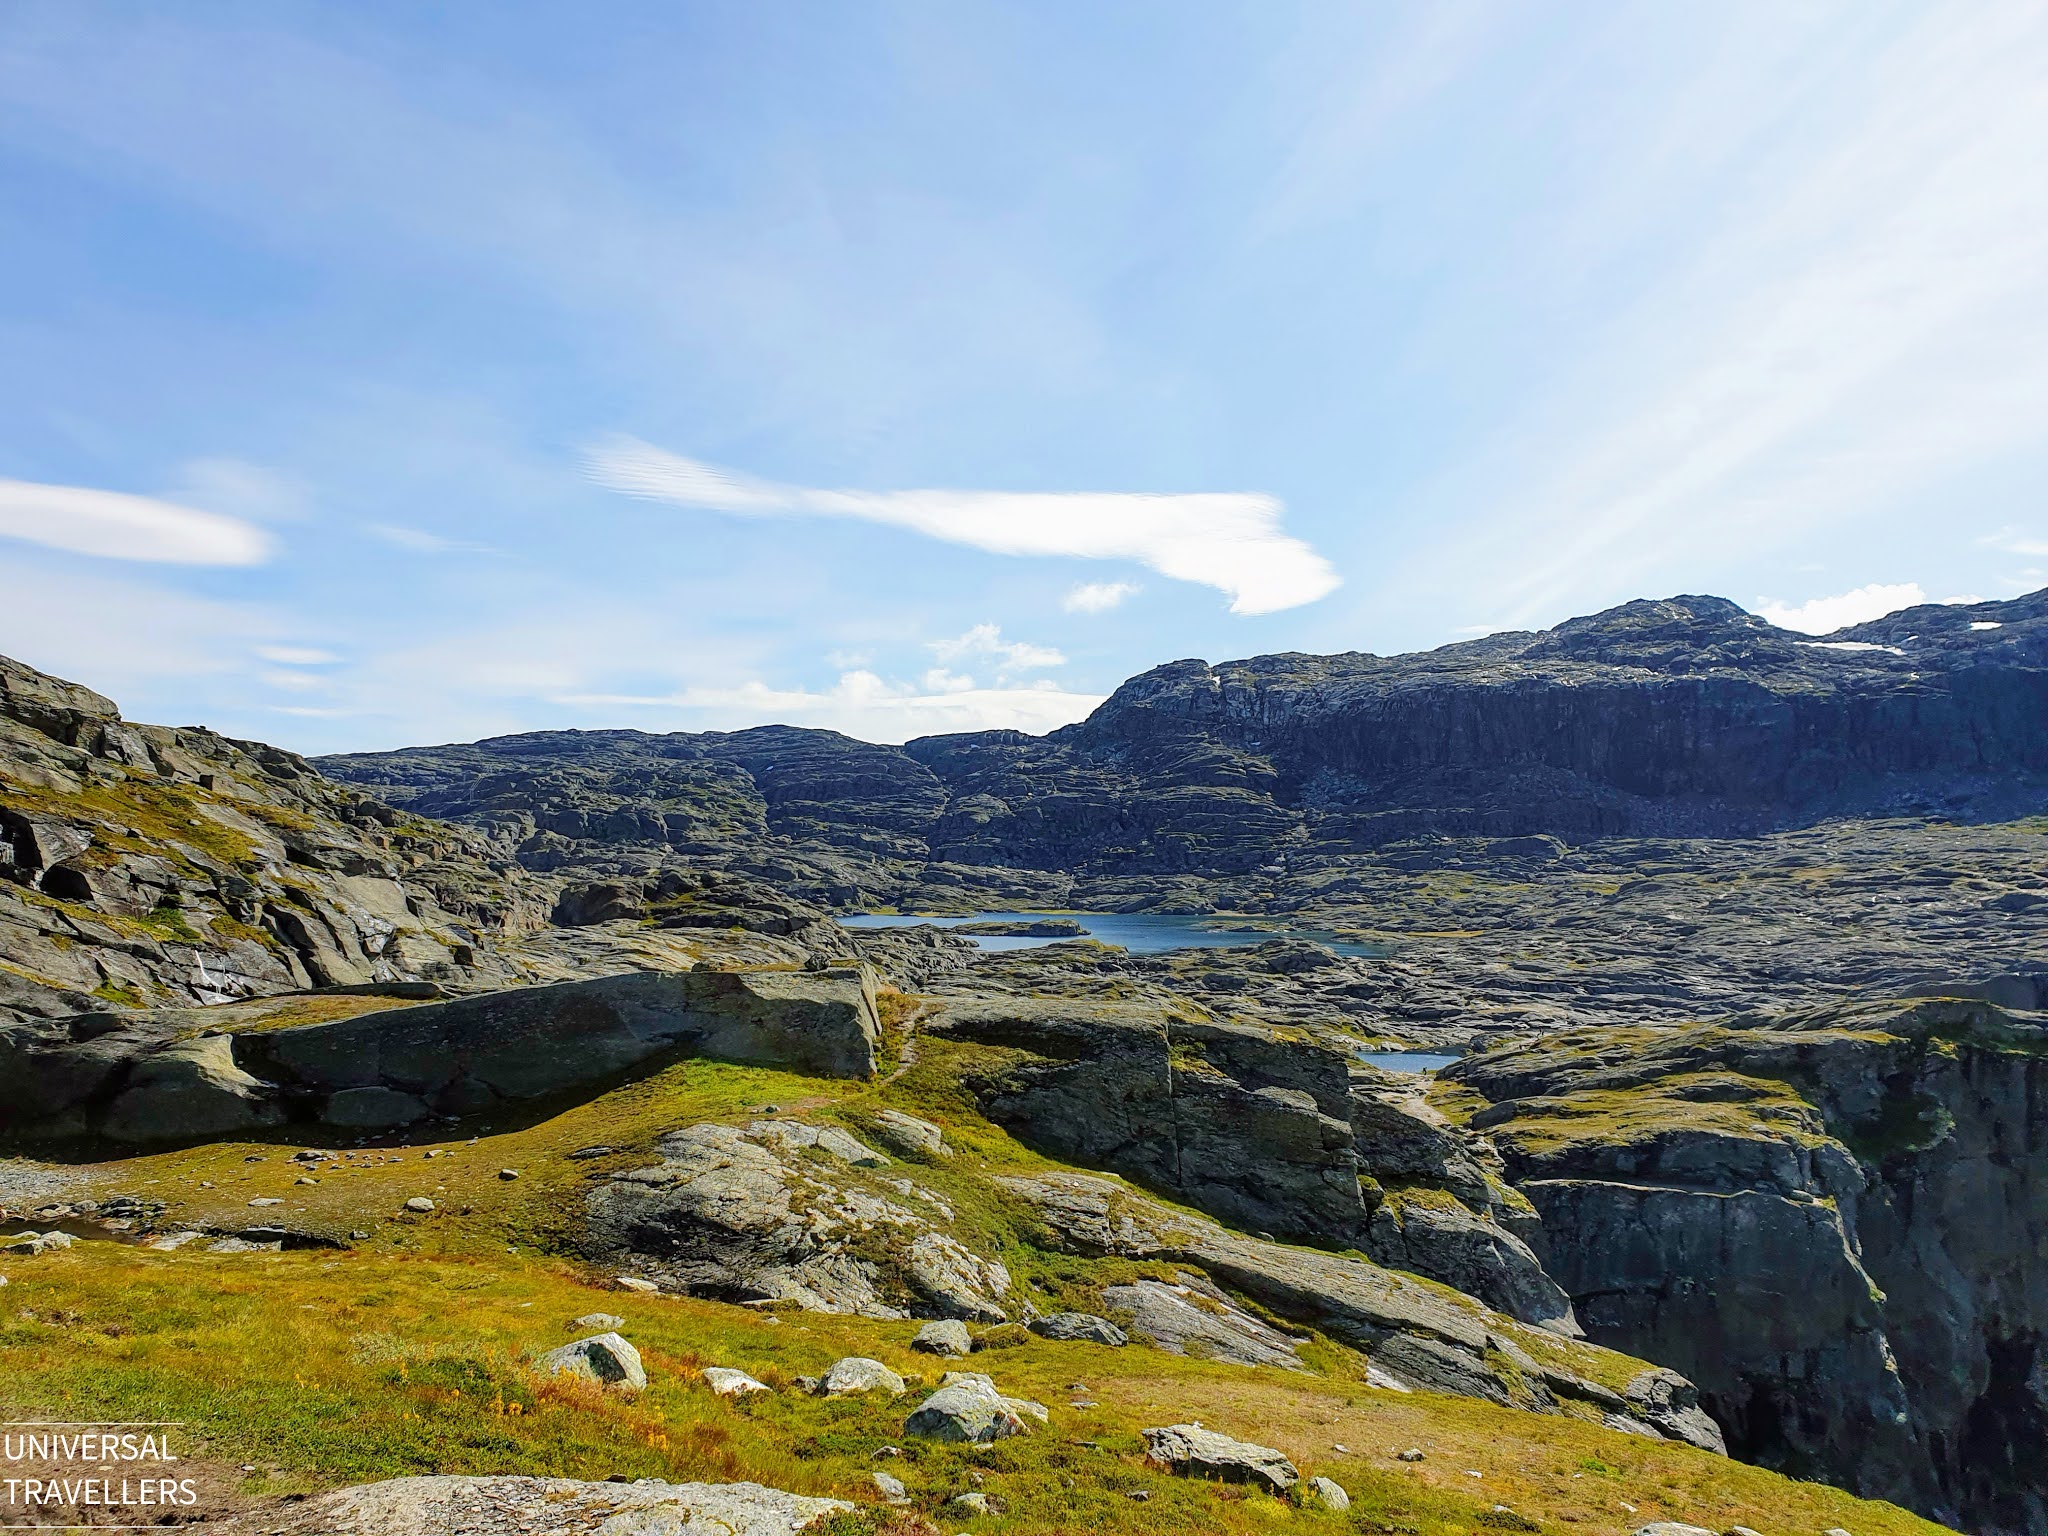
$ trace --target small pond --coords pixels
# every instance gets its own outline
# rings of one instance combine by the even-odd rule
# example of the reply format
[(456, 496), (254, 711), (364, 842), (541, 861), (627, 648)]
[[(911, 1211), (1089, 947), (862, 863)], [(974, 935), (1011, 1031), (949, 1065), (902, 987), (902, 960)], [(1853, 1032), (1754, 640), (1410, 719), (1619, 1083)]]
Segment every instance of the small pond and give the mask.
[[(1158, 953), (1187, 948), (1224, 948), (1254, 945), (1276, 938), (1306, 939), (1323, 944), (1341, 956), (1374, 957), (1387, 954), (1385, 947), (1336, 937), (1327, 930), (1277, 924), (1253, 926), (1250, 920), (1201, 915), (1142, 913), (1117, 914), (997, 911), (950, 917), (861, 914), (839, 918), (841, 925), (855, 930), (923, 925), (949, 928), (971, 923), (1040, 921), (1048, 918), (1067, 919), (1079, 924), (1088, 938), (1119, 946), (1132, 953)], [(1014, 935), (973, 935), (977, 947), (993, 952), (1024, 949), (1062, 942), (1060, 938)]]
[(1418, 1052), (1395, 1051), (1361, 1051), (1356, 1054), (1361, 1061), (1384, 1070), (1401, 1073), (1432, 1073), (1450, 1065), (1460, 1059), (1458, 1055)]

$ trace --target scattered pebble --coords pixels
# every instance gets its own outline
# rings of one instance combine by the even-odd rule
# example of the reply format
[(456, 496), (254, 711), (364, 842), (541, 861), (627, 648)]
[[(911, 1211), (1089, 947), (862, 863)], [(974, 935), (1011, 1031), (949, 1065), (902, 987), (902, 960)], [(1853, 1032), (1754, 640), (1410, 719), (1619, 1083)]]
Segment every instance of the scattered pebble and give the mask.
[(1425, 1453), (1421, 1449), (1411, 1447), (1396, 1454), (1399, 1461), (1410, 1463), (1419, 1463), (1426, 1459)]
[(432, 1213), (436, 1208), (435, 1203), (429, 1198), (422, 1196), (415, 1196), (407, 1199), (404, 1203), (404, 1208), (408, 1211), (418, 1213)]

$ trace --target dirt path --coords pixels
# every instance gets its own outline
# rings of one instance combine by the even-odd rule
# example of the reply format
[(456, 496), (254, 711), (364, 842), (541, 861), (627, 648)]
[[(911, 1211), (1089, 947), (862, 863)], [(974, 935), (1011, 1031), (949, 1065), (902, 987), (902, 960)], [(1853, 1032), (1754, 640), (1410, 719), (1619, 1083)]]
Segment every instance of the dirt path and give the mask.
[(916, 1032), (918, 1023), (930, 1012), (930, 1003), (921, 1003), (901, 1020), (902, 1040), (898, 1066), (882, 1080), (880, 1086), (887, 1086), (902, 1078), (917, 1062)]

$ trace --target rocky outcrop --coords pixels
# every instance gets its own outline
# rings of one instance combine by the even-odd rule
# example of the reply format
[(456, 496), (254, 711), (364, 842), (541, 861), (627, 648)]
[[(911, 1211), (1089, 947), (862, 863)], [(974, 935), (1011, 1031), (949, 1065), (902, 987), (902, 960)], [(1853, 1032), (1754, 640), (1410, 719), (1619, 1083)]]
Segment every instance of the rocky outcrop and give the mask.
[(139, 1015), (89, 1014), (58, 1022), (0, 1025), (0, 1068), (14, 1085), (0, 1131), (12, 1138), (102, 1137), (125, 1142), (197, 1140), (289, 1122), (313, 1122), (358, 1132), (396, 1130), (436, 1115), (468, 1116), (506, 1106), (594, 1092), (684, 1054), (771, 1065), (823, 1077), (869, 1077), (879, 1032), (871, 973), (851, 967), (838, 971), (641, 973), (485, 994), (280, 1029), (218, 1034), (209, 1013), (171, 1010)]
[(2048, 1529), (2048, 1503), (2035, 1472), (2047, 1454), (2048, 1213), (2039, 1196), (2048, 1172), (2048, 1031), (2039, 1020), (1971, 1000), (1837, 1006), (1687, 1028), (1572, 1032), (1469, 1059), (1444, 1077), (1489, 1102), (1470, 1119), (1492, 1136), (1522, 1190), (1543, 1213), (1546, 1266), (1572, 1295), (1591, 1338), (1668, 1364), (1691, 1378), (1737, 1454), (1900, 1502), (1974, 1531), (2037, 1534)]
[(1102, 1299), (1105, 1308), (1123, 1320), (1131, 1336), (1167, 1352), (1233, 1364), (1307, 1371), (1298, 1352), (1300, 1341), (1253, 1316), (1204, 1275), (1182, 1270), (1170, 1281), (1145, 1279), (1103, 1288)]
[(1129, 1174), (1240, 1225), (1303, 1237), (1346, 1238), (1362, 1228), (1366, 1214), (1349, 1124), (1347, 1063), (1334, 1051), (1253, 1028), (1207, 1023), (1153, 1008), (1005, 999), (951, 1002), (924, 1026), (925, 1035), (1003, 1049), (1002, 1064), (969, 1069), (968, 1082), (990, 1117), (1054, 1157)]
[(1050, 1244), (1086, 1254), (1168, 1261), (1202, 1273), (1180, 1277), (1190, 1297), (1210, 1283), (1236, 1292), (1281, 1318), (1310, 1327), (1365, 1354), (1378, 1379), (1396, 1387), (1420, 1387), (1537, 1411), (1600, 1417), (1639, 1433), (1676, 1438), (1719, 1452), (1724, 1449), (1717, 1429), (1697, 1409), (1690, 1385), (1676, 1378), (1651, 1385), (1656, 1373), (1586, 1344), (1521, 1324), (1470, 1299), (1353, 1258), (1256, 1239), (1146, 1199), (1114, 1181), (1073, 1173), (999, 1179), (998, 1183), (1039, 1212)]
[(561, 1536), (601, 1529), (613, 1536), (790, 1536), (817, 1528), (836, 1514), (852, 1514), (854, 1506), (842, 1500), (806, 1497), (754, 1484), (673, 1484), (654, 1479), (625, 1482), (582, 1482), (556, 1478), (435, 1476), (405, 1478), (342, 1489), (314, 1500), (312, 1514), (319, 1530), (343, 1536)]
[(235, 741), (196, 727), (172, 729), (124, 722), (111, 700), (0, 657), (0, 1020), (56, 1016), (96, 1009), (213, 1003), (310, 987), (432, 980), (458, 985), (504, 985), (512, 974), (491, 948), (491, 936), (544, 918), (517, 872), (491, 867), (477, 834), (401, 812), (322, 778), (306, 760), (262, 744)]
[(789, 1302), (809, 1310), (891, 1319), (918, 1316), (1001, 1322), (1008, 1317), (1009, 1273), (999, 1261), (978, 1255), (952, 1234), (953, 1212), (948, 1202), (912, 1180), (895, 1177), (889, 1159), (838, 1128), (767, 1119), (743, 1127), (709, 1124), (686, 1127), (660, 1140), (660, 1162), (604, 1178), (584, 1201), (587, 1251), (668, 1290), (740, 1302)]
[[(1382, 1074), (1354, 1069), (1345, 1053), (1294, 1032), (1204, 1021), (1161, 1007), (1007, 998), (951, 1001), (923, 1027), (930, 1036), (999, 1049), (998, 1060), (967, 1066), (964, 1078), (989, 1116), (1050, 1156), (1123, 1174), (1246, 1229), (1339, 1248), (1362, 1248), (1386, 1262), (1445, 1281), (1521, 1318), (1568, 1334), (1578, 1331), (1569, 1301), (1503, 1216), (1532, 1231), (1538, 1220), (1524, 1202), (1496, 1188), (1453, 1131)], [(1374, 1174), (1400, 1181), (1391, 1196)]]

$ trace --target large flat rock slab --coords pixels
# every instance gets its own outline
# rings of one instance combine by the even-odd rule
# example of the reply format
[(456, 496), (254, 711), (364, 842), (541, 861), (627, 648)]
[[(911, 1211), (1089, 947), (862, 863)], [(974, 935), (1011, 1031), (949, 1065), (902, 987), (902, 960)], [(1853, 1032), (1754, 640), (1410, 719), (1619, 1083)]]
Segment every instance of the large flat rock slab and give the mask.
[(312, 1513), (319, 1530), (339, 1536), (628, 1536), (788, 1536), (819, 1527), (830, 1515), (854, 1510), (845, 1501), (807, 1497), (751, 1483), (674, 1484), (652, 1479), (621, 1483), (501, 1476), (431, 1476), (404, 1478), (339, 1490), (314, 1502)]

